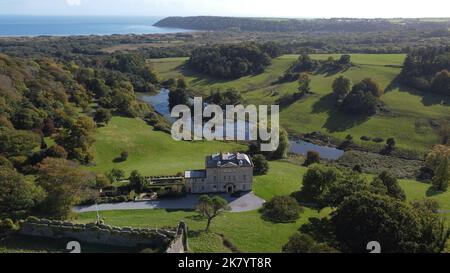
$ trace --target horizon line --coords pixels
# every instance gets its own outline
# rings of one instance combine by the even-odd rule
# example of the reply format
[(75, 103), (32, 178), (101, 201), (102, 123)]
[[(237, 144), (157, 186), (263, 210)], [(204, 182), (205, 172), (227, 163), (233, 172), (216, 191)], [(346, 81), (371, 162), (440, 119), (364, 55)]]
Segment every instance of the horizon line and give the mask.
[(120, 14), (81, 14), (65, 14), (61, 15), (53, 14), (1, 14), (0, 12), (0, 16), (18, 16), (41, 17), (158, 17), (162, 18), (175, 17), (219, 17), (242, 18), (255, 18), (282, 19), (369, 19), (373, 20), (380, 19), (450, 19), (450, 17), (435, 17), (431, 16), (415, 17), (354, 17), (349, 16), (337, 17), (297, 17), (289, 16), (285, 17), (281, 16), (256, 16), (220, 15), (148, 15), (132, 14), (128, 15)]

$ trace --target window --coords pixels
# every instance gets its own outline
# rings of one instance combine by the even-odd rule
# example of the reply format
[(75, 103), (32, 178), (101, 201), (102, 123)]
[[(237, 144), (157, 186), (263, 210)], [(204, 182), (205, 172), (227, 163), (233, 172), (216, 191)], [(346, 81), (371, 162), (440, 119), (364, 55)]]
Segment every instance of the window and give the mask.
[(218, 177), (214, 176), (214, 182), (217, 182), (217, 178)]
[(245, 181), (246, 181), (247, 176), (245, 174), (243, 177), (244, 182)]
[(246, 190), (246, 185), (243, 185), (243, 190)]

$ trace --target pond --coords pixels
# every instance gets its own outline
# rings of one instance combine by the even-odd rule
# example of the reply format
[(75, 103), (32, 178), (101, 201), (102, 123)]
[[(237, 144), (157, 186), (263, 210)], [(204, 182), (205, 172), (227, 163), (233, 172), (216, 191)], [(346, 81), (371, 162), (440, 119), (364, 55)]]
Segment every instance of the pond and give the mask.
[(343, 156), (344, 155), (344, 151), (339, 149), (327, 146), (318, 145), (308, 142), (300, 140), (295, 141), (291, 140), (290, 141), (290, 152), (294, 154), (306, 155), (309, 151), (313, 151), (319, 153), (320, 157), (324, 159), (333, 160), (337, 160)]
[[(320, 154), (321, 158), (331, 160), (336, 160), (343, 156), (344, 151), (331, 147), (319, 145), (300, 140), (290, 140), (291, 147), (290, 148), (290, 153), (296, 154), (305, 155), (310, 151), (314, 151)], [(157, 112), (166, 118), (170, 122), (172, 123), (176, 120), (170, 116), (169, 97), (169, 93), (170, 91), (166, 89), (162, 89), (158, 94), (154, 95), (148, 95), (142, 94), (138, 97), (143, 101), (154, 107)], [(233, 121), (226, 121), (225, 126), (226, 128), (228, 124), (233, 124)], [(249, 134), (247, 125), (245, 129), (246, 133), (247, 138)], [(222, 128), (218, 128), (219, 130)]]

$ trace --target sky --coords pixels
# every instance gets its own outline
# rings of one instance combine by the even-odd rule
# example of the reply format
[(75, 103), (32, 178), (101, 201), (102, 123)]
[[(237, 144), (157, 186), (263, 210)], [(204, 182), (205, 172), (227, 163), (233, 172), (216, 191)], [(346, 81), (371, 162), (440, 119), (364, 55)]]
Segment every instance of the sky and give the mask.
[(444, 0), (310, 0), (306, 1), (302, 0), (0, 0), (0, 14), (5, 15), (112, 15), (135, 16), (188, 16), (203, 15), (226, 16), (273, 17), (314, 18), (347, 17), (359, 18), (438, 17), (450, 17), (450, 0)]

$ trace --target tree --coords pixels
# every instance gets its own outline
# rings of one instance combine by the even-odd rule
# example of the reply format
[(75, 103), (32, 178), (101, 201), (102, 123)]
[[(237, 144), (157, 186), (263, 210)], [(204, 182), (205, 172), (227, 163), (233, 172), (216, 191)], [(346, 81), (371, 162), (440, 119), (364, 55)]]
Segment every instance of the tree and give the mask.
[(1, 154), (7, 157), (20, 156), (26, 156), (31, 154), (35, 148), (39, 147), (40, 143), (40, 139), (39, 135), (28, 131), (14, 130), (9, 129), (2, 127), (4, 128), (0, 128), (0, 154)]
[(111, 186), (111, 180), (106, 175), (102, 174), (97, 174), (96, 177), (96, 182), (95, 187), (98, 189), (102, 189), (106, 187)]
[(377, 98), (381, 97), (384, 93), (383, 89), (380, 86), (376, 81), (370, 78), (366, 78), (357, 84), (353, 86), (352, 92), (353, 91), (362, 91), (365, 93), (369, 93), (373, 96)]
[(309, 166), (318, 163), (320, 163), (321, 158), (319, 153), (314, 151), (308, 151), (306, 159), (304, 163), (304, 166), (308, 167)]
[(269, 202), (265, 203), (262, 210), (262, 214), (263, 218), (273, 222), (280, 223), (286, 223), (293, 222), (299, 219), (299, 214), (302, 210), (295, 198), (288, 196), (277, 196), (272, 198)]
[(439, 203), (435, 200), (431, 199), (424, 199), (419, 201), (417, 200), (413, 201), (411, 204), (414, 209), (417, 213), (419, 217), (421, 231), (420, 248), (419, 252), (424, 253), (441, 253), (445, 248), (446, 241), (450, 238), (450, 231), (447, 227), (445, 219), (439, 215), (438, 211), (440, 207)]
[(338, 62), (341, 65), (350, 65), (351, 63), (351, 56), (347, 54), (344, 54), (343, 56), (342, 54)]
[(357, 91), (353, 91), (348, 95), (346, 97), (342, 103), (340, 107), (343, 111), (349, 114), (354, 114), (371, 116), (376, 114), (379, 101), (376, 97), (371, 94), (373, 93), (367, 93), (358, 89)]
[(435, 172), (435, 174), (432, 181), (434, 189), (438, 191), (447, 191), (448, 189), (450, 178), (450, 171), (449, 167), (450, 163), (448, 156), (442, 160), (441, 161)]
[(352, 88), (352, 81), (348, 78), (344, 76), (340, 76), (334, 80), (332, 88), (333, 92), (336, 97), (338, 101), (342, 102), (345, 97), (349, 94)]
[(447, 70), (442, 70), (442, 71), (438, 73), (434, 79), (431, 84), (431, 91), (435, 93), (450, 96), (450, 72)]
[(378, 241), (382, 246), (383, 253), (394, 253), (417, 252), (419, 249), (419, 244), (421, 236), (420, 222), (412, 208), (401, 201), (386, 196), (382, 196), (366, 192), (359, 192), (354, 195), (348, 197), (344, 201), (332, 215), (331, 220), (335, 230), (335, 235), (343, 250), (360, 253), (365, 252), (367, 243), (371, 241)]
[(406, 195), (404, 191), (400, 186), (395, 176), (385, 171), (384, 171), (377, 177), (373, 179), (372, 185), (375, 191), (380, 194), (386, 194), (391, 197), (394, 198), (398, 199), (402, 201), (406, 201)]
[(99, 108), (96, 112), (94, 117), (94, 121), (97, 123), (101, 123), (108, 124), (112, 117), (111, 111), (108, 109), (103, 108)]
[(67, 130), (63, 131), (60, 136), (56, 140), (57, 144), (65, 148), (68, 153), (68, 157), (71, 159), (74, 159), (82, 163), (89, 163), (93, 158), (90, 147), (94, 141), (93, 133), (95, 132), (96, 126), (91, 117), (82, 116)]
[(64, 148), (64, 147), (58, 145), (54, 145), (46, 150), (45, 155), (48, 157), (58, 158), (67, 159), (68, 155), (67, 151)]
[(3, 217), (22, 218), (28, 214), (31, 209), (35, 208), (38, 203), (41, 202), (45, 195), (44, 191), (30, 180), (26, 178), (15, 170), (11, 168), (0, 166), (0, 216)]
[(317, 243), (311, 236), (306, 234), (302, 234), (298, 232), (292, 236), (289, 240), (287, 244), (283, 246), (282, 253), (337, 253), (338, 251), (324, 243)]
[(259, 154), (254, 156), (253, 156), (252, 160), (254, 164), (254, 174), (257, 175), (266, 175), (269, 169), (269, 165), (267, 160), (263, 155)]
[(189, 99), (189, 98), (185, 90), (180, 88), (178, 88), (173, 91), (171, 90), (169, 93), (169, 103), (170, 109), (173, 109), (175, 106), (180, 105), (188, 105)]
[(142, 175), (136, 170), (132, 171), (129, 179), (131, 188), (135, 190), (136, 193), (142, 193), (144, 189), (146, 182), (146, 178)]
[(188, 86), (186, 81), (185, 78), (179, 78), (177, 81), (177, 87), (182, 89), (186, 89)]
[(282, 128), (280, 128), (279, 141), (279, 145), (276, 151), (275, 151), (271, 154), (271, 158), (275, 160), (282, 159), (287, 157), (289, 151), (290, 145), (289, 139), (287, 131)]
[(109, 179), (110, 179), (112, 183), (115, 183), (120, 181), (124, 179), (125, 177), (125, 172), (122, 170), (113, 168), (107, 175)]
[(391, 154), (393, 150), (394, 150), (396, 145), (396, 141), (395, 138), (388, 138), (386, 142), (386, 146), (382, 149), (381, 154), (387, 155)]
[(46, 158), (38, 167), (38, 175), (37, 184), (43, 188), (46, 191), (47, 195), (42, 205), (42, 212), (55, 219), (65, 219), (71, 214), (73, 206), (79, 203), (89, 191), (90, 187), (95, 185), (95, 175), (83, 170), (75, 163), (64, 159)]
[(303, 185), (301, 191), (302, 202), (322, 203), (324, 198), (324, 194), (331, 186), (334, 183), (339, 179), (340, 173), (336, 168), (322, 166), (315, 164), (309, 167), (303, 178)]
[(205, 231), (209, 231), (212, 220), (218, 216), (223, 210), (227, 210), (229, 209), (228, 204), (228, 202), (224, 199), (218, 196), (216, 196), (212, 198), (207, 195), (203, 195), (199, 197), (198, 201), (197, 210), (202, 216), (207, 218), (207, 225)]
[(306, 73), (301, 73), (299, 76), (298, 82), (299, 86), (298, 89), (301, 94), (305, 94), (310, 93), (311, 89), (310, 86), (311, 80), (308, 74)]
[(290, 71), (298, 73), (301, 72), (311, 72), (317, 69), (318, 65), (318, 62), (314, 60), (312, 60), (310, 56), (306, 54), (301, 54), (298, 59), (292, 66), (290, 70)]
[(322, 209), (326, 207), (330, 207), (335, 208), (340, 206), (345, 199), (358, 193), (371, 190), (371, 188), (365, 177), (357, 173), (353, 172), (344, 172), (331, 184), (326, 188), (323, 194), (318, 203), (319, 209)]

